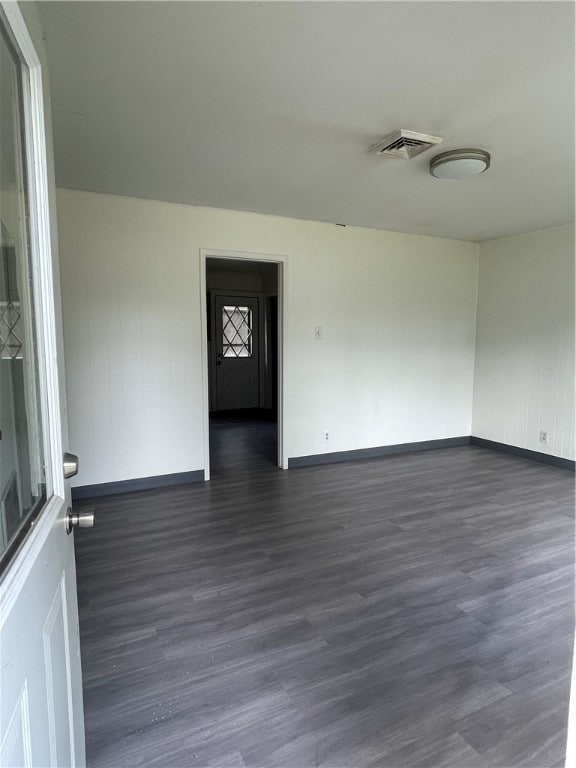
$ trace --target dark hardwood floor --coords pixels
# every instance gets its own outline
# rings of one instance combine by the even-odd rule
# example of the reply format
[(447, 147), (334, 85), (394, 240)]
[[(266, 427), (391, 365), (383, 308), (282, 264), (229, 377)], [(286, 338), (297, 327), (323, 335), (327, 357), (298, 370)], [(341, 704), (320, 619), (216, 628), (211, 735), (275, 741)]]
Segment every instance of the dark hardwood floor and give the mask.
[(275, 424), (214, 424), (212, 482), (95, 500), (96, 528), (76, 532), (88, 763), (92, 768), (130, 766), (263, 766), (431, 767), (551, 768), (563, 765), (574, 619), (574, 477), (570, 472), (472, 446), (284, 472), (274, 466)]

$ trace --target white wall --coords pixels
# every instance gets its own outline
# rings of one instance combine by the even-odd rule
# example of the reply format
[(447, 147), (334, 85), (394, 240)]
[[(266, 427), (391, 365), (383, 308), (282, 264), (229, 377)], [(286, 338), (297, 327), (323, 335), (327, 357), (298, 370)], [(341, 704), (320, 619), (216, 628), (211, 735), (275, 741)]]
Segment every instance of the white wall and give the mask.
[[(85, 485), (203, 468), (199, 255), (201, 248), (285, 255), (285, 451), (288, 457), (471, 434), (471, 423), (478, 254), (477, 244), (267, 216), (62, 190), (58, 194), (63, 302), (71, 442), (83, 461), (75, 484)], [(314, 339), (314, 326), (323, 325), (324, 340)], [(330, 430), (331, 440), (324, 443), (323, 430)]]
[[(475, 436), (571, 459), (575, 459), (574, 442), (574, 226), (568, 225), (514, 237), (483, 243), (480, 249), (480, 265), (473, 423), (473, 432)], [(549, 443), (539, 442), (540, 429), (549, 432)]]

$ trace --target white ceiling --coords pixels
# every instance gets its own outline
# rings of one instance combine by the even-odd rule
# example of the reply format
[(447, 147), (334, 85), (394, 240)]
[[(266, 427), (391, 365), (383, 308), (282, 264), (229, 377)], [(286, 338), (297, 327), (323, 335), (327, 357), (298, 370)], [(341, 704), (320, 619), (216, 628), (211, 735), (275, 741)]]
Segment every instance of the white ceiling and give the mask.
[[(570, 2), (463, 2), (40, 2), (50, 60), (58, 186), (63, 187), (472, 240), (484, 240), (553, 226), (574, 220), (574, 4)], [(483, 175), (456, 182), (436, 180), (427, 173), (429, 158), (438, 152), (460, 147), (478, 147), (492, 152), (492, 167)], [(409, 161), (378, 158), (366, 150), (374, 140), (399, 127), (445, 137), (443, 145)]]

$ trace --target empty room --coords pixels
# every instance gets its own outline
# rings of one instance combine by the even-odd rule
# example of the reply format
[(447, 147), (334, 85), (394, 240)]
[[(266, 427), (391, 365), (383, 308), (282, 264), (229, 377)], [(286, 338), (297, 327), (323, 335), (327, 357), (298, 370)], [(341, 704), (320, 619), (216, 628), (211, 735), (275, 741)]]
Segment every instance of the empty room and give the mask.
[(559, 2), (250, 2), (50, 2), (0, 0), (0, 385), (0, 765), (4, 768), (195, 768), (572, 768), (576, 765), (575, 598), (575, 4)]

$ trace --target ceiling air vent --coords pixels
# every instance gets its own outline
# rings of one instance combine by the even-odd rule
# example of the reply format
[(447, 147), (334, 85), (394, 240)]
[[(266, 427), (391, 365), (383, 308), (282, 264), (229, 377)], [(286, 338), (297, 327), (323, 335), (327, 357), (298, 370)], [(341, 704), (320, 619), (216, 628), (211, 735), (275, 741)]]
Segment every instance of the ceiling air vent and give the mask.
[(377, 143), (370, 147), (370, 151), (382, 156), (399, 158), (410, 159), (423, 152), (433, 146), (442, 142), (443, 138), (417, 133), (409, 130), (401, 129), (390, 134)]

